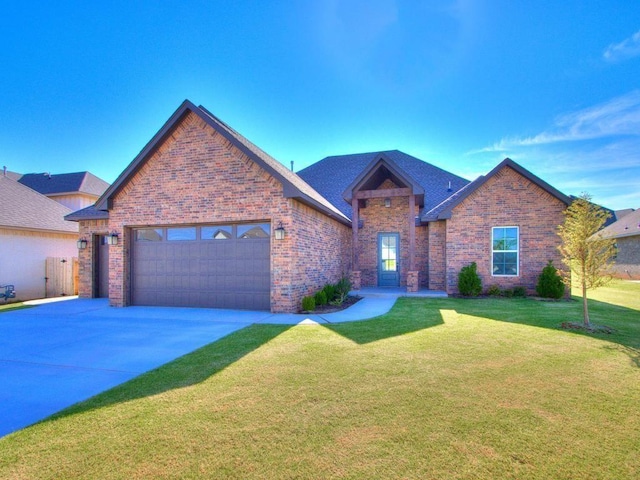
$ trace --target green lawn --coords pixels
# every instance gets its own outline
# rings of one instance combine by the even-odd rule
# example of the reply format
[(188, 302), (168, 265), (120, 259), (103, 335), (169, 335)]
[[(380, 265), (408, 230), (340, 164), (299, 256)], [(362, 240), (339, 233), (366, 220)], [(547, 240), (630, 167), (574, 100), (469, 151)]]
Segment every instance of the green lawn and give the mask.
[(615, 334), (583, 334), (557, 329), (562, 321), (581, 321), (580, 301), (543, 302), (532, 299), (400, 299), (389, 314), (369, 321), (327, 326), (252, 326), (66, 411), (46, 421), (0, 440), (0, 478), (51, 478), (124, 479), (147, 478), (291, 478), (614, 479), (640, 479), (640, 283), (620, 282), (595, 292), (591, 304), (592, 322), (614, 327)]

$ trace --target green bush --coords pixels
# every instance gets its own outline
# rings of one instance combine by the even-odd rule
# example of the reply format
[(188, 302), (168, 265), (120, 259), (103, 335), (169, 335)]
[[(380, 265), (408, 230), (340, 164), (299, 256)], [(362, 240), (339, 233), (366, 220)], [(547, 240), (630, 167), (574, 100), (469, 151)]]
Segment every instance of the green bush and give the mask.
[(514, 290), (510, 289), (506, 289), (502, 290), (501, 294), (503, 297), (510, 298), (514, 296)]
[(328, 284), (323, 287), (323, 290), (326, 296), (327, 300), (328, 304), (329, 303), (333, 302), (336, 298), (337, 294), (337, 290), (335, 285), (332, 284)]
[(516, 297), (526, 297), (527, 293), (526, 292), (526, 288), (522, 286), (517, 286), (513, 288), (513, 296)]
[(547, 265), (543, 268), (542, 272), (538, 278), (538, 282), (536, 286), (536, 292), (540, 297), (547, 298), (559, 299), (564, 295), (565, 287), (563, 280), (557, 270), (553, 265), (552, 261), (549, 261)]
[(324, 290), (324, 289), (317, 292), (314, 297), (316, 307), (317, 306), (322, 306), (327, 304), (328, 302), (327, 296)]
[(501, 292), (500, 288), (496, 285), (491, 285), (488, 290), (488, 295), (493, 296), (498, 296), (502, 293)]
[(458, 276), (458, 289), (461, 295), (466, 296), (478, 296), (482, 291), (482, 283), (480, 278), (477, 273), (477, 266), (475, 262), (462, 268)]
[(352, 285), (349, 279), (344, 275), (335, 285), (335, 297), (330, 303), (334, 305), (341, 305), (345, 301), (348, 296), (348, 293), (351, 291)]
[(315, 300), (313, 296), (304, 296), (302, 300), (302, 310), (305, 311), (311, 311), (315, 310), (316, 304)]

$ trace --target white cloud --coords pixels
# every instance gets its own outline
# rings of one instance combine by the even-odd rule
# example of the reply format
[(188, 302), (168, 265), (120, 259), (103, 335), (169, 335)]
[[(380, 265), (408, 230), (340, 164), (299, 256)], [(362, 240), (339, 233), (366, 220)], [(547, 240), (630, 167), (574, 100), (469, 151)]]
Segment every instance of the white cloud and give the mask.
[(492, 145), (470, 152), (471, 154), (498, 151), (504, 151), (516, 147), (529, 147), (539, 145), (547, 145), (561, 142), (580, 141), (619, 136), (640, 136), (640, 91), (633, 91), (627, 94), (612, 99), (606, 102), (558, 117), (551, 128), (534, 136), (521, 138), (517, 137), (507, 137)]
[(506, 137), (491, 145), (468, 153), (467, 161), (471, 168), (488, 160), (495, 160), (496, 156), (509, 156), (565, 193), (572, 194), (588, 191), (593, 194), (596, 201), (610, 208), (619, 209), (631, 207), (640, 208), (640, 91), (633, 91), (627, 94), (596, 105), (559, 116), (548, 129), (529, 137)]
[(616, 62), (639, 56), (640, 56), (640, 30), (621, 42), (609, 45), (605, 50), (603, 54), (604, 59), (609, 62)]

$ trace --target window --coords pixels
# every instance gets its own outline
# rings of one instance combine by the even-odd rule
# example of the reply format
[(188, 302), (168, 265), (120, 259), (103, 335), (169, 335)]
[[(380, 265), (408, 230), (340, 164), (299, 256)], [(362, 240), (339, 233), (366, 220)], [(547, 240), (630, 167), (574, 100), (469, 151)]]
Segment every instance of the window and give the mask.
[(270, 224), (247, 224), (243, 225), (238, 225), (237, 230), (237, 237), (241, 239), (268, 238), (270, 237)]
[(196, 240), (196, 227), (179, 227), (175, 228), (167, 228), (167, 241), (175, 241)]
[(136, 241), (141, 242), (149, 242), (162, 241), (163, 237), (163, 229), (139, 229), (135, 231), (135, 237)]
[(202, 240), (227, 240), (232, 238), (232, 226), (228, 225), (223, 225), (219, 226), (210, 226), (202, 227), (201, 232), (201, 236)]
[(519, 272), (519, 227), (494, 227), (492, 230), (492, 274), (495, 276), (518, 276)]

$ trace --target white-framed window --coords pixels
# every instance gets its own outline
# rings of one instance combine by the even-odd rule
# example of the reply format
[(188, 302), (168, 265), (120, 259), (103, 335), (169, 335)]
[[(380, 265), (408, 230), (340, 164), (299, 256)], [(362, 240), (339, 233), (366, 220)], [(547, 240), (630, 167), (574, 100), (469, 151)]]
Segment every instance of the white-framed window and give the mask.
[(516, 226), (492, 227), (492, 276), (519, 276), (519, 227)]

